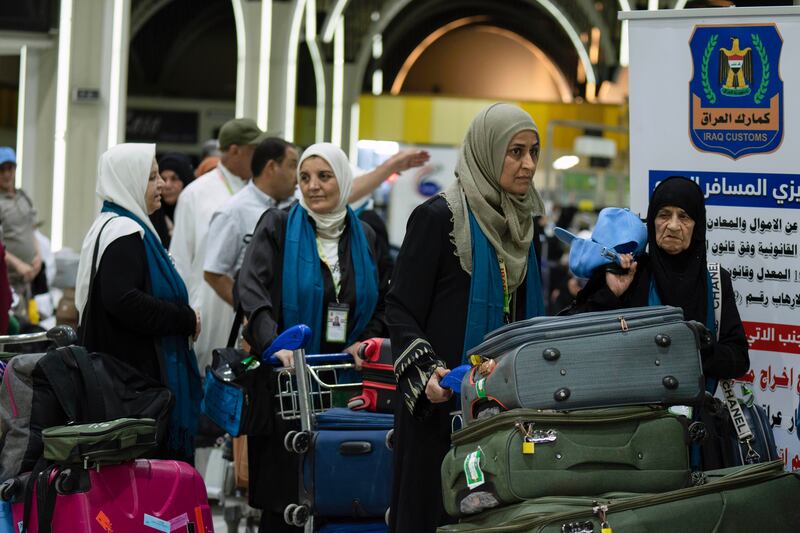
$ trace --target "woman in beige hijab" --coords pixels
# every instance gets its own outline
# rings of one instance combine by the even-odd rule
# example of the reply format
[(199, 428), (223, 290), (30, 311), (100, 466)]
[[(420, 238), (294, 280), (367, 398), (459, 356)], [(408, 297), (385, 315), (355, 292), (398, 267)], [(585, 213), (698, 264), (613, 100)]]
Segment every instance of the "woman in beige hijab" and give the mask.
[(473, 119), (460, 150), (456, 171), (456, 181), (445, 191), (417, 207), (411, 215), (387, 299), (387, 317), (394, 354), (398, 393), (395, 421), (395, 449), (394, 489), (389, 530), (398, 533), (428, 533), (447, 520), (441, 502), (440, 465), (450, 446), (450, 412), (458, 409), (449, 392), (438, 384), (449, 370), (466, 362), (470, 347), (477, 345), (485, 334), (511, 321), (544, 314), (537, 259), (532, 245), (534, 216), (543, 212), (543, 203), (533, 184), (540, 149), (537, 127), (529, 115), (517, 106), (499, 103), (485, 108)]

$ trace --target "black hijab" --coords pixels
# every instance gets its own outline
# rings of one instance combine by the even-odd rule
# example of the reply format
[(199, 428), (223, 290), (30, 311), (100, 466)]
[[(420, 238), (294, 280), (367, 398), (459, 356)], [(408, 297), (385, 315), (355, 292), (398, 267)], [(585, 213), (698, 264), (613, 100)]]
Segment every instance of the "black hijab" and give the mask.
[[(174, 171), (182, 182), (184, 188), (195, 179), (191, 162), (188, 156), (178, 153), (167, 153), (158, 161), (159, 171), (169, 170)], [(173, 221), (176, 204), (170, 205), (162, 202), (162, 209), (165, 215)]]
[[(159, 171), (170, 170), (174, 171), (183, 183), (184, 188), (195, 179), (193, 172), (191, 161), (188, 156), (178, 153), (167, 153), (158, 161)], [(168, 204), (162, 201), (162, 206), (153, 213), (149, 217), (161, 241), (165, 248), (169, 248), (171, 241), (167, 219), (174, 222), (174, 215), (176, 204)]]
[[(700, 188), (695, 182), (680, 176), (672, 176), (661, 182), (654, 191), (651, 197), (648, 209), (647, 220), (650, 265), (659, 295), (663, 304), (680, 307), (684, 310), (685, 319), (706, 323), (707, 313), (706, 213), (703, 194)], [(689, 248), (679, 254), (671, 255), (661, 249), (656, 243), (655, 220), (658, 211), (664, 206), (673, 206), (681, 208), (691, 217), (695, 224)]]

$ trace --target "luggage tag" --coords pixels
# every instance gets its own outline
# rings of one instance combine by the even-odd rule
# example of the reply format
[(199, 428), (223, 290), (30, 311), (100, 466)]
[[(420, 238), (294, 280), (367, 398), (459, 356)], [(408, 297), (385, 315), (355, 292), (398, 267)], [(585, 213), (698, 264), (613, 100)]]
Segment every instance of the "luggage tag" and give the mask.
[(332, 343), (342, 343), (346, 342), (348, 316), (349, 310), (349, 305), (340, 303), (330, 303), (328, 306), (326, 324), (326, 341)]
[(469, 489), (472, 490), (485, 483), (485, 478), (480, 466), (482, 451), (479, 446), (476, 451), (469, 453), (464, 460), (464, 470), (467, 483)]

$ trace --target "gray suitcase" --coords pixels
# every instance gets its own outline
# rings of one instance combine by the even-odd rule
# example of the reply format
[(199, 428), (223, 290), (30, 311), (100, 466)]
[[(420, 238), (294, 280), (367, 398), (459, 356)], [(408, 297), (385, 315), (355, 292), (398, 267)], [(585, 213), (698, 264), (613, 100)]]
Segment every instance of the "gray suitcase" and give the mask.
[(712, 340), (706, 329), (699, 323), (684, 321), (681, 309), (667, 306), (656, 306), (551, 318), (537, 318), (503, 327), (487, 335), (486, 340), (469, 352), (495, 361), (474, 368), (463, 378), (461, 396), (464, 424), (470, 424), (480, 415), (517, 408), (568, 410), (646, 404), (673, 405), (696, 405), (703, 398), (704, 390), (699, 348)]

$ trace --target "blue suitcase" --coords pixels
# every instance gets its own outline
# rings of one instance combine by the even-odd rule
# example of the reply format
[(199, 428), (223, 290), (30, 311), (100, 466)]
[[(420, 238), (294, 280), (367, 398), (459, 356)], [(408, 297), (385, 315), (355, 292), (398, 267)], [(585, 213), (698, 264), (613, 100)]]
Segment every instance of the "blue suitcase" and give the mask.
[(377, 523), (339, 523), (327, 524), (317, 531), (317, 533), (387, 533), (388, 527), (382, 522)]
[(316, 417), (318, 431), (314, 432), (310, 449), (303, 459), (303, 490), (310, 501), (313, 514), (320, 517), (378, 517), (383, 518), (390, 504), (391, 494), (393, 461), (391, 447), (391, 436), (393, 425), (393, 415), (357, 411), (335, 408), (324, 412)]

